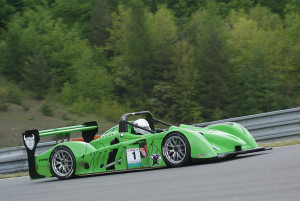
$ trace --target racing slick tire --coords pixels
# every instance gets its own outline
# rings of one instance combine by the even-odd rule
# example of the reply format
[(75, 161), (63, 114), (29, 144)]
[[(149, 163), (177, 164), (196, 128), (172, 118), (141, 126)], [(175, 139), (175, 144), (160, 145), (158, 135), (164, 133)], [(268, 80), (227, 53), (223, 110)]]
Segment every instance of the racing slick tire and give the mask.
[(188, 164), (190, 160), (190, 152), (191, 154), (189, 142), (183, 134), (176, 132), (170, 134), (165, 137), (162, 143), (162, 152), (163, 158), (168, 167), (180, 167)]
[(76, 162), (75, 157), (73, 153), (68, 147), (64, 146), (57, 146), (52, 152), (50, 158), (50, 170), (53, 176), (54, 176), (60, 179), (68, 179), (74, 177), (76, 168)]

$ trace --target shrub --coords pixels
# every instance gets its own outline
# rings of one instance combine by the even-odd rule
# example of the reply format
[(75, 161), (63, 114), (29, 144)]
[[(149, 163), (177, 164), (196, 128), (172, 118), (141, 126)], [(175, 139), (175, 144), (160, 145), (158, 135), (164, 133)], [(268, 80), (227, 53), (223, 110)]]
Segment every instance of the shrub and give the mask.
[(40, 111), (46, 116), (53, 116), (54, 115), (53, 110), (49, 104), (48, 103), (44, 103), (41, 108)]
[(31, 115), (30, 119), (29, 117), (29, 120), (34, 121), (35, 119), (34, 115)]
[(4, 103), (0, 103), (0, 111), (4, 111), (4, 112), (8, 111), (9, 105), (9, 104)]
[(31, 106), (27, 104), (23, 104), (22, 106), (24, 111), (29, 111), (30, 107)]
[(85, 115), (89, 113), (94, 113), (92, 112), (96, 110), (96, 104), (93, 102), (88, 98), (83, 98), (81, 95), (69, 109), (69, 112), (80, 115)]
[(9, 103), (18, 104), (16, 105), (21, 105), (22, 103), (22, 96), (19, 91), (18, 91), (14, 89), (9, 89), (5, 95), (4, 98), (5, 102)]
[(66, 115), (68, 114), (63, 114), (62, 117), (63, 120), (68, 121), (73, 120), (71, 118)]
[(126, 106), (120, 104), (116, 101), (103, 101), (99, 110), (98, 110), (100, 114), (105, 116), (108, 120), (113, 121), (119, 120), (122, 115), (130, 111), (128, 109)]
[(11, 103), (19, 105), (23, 104), (22, 103), (22, 97), (21, 93), (17, 90), (13, 89), (1, 88), (0, 91), (0, 99), (2, 103)]
[(58, 94), (58, 97), (61, 102), (67, 105), (72, 105), (73, 103), (75, 98), (76, 98), (74, 91), (69, 83), (65, 83), (63, 88), (62, 89), (61, 93)]

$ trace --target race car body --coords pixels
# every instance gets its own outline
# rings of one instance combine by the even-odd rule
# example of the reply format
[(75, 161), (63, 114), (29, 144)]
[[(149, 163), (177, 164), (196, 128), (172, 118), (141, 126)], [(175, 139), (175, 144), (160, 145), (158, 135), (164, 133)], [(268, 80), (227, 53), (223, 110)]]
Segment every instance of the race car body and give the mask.
[[(217, 159), (228, 157), (233, 157), (240, 154), (267, 150), (264, 148), (259, 148), (251, 134), (242, 126), (236, 123), (225, 123), (213, 125), (204, 128), (186, 125), (175, 126), (152, 117), (151, 113), (147, 111), (130, 113), (122, 115), (119, 124), (110, 129), (97, 138), (98, 126), (96, 122), (88, 122), (81, 125), (40, 131), (36, 130), (29, 130), (23, 133), (24, 144), (27, 149), (30, 178), (34, 179), (52, 177), (54, 176), (60, 179), (66, 179), (71, 178), (76, 175), (81, 175), (98, 173), (110, 171), (120, 171), (134, 169), (164, 167), (164, 166), (175, 167), (186, 165), (192, 160)], [(72, 132), (82, 131), (82, 140), (75, 139), (57, 144), (47, 151), (39, 155), (35, 155), (35, 149), (41, 137), (54, 135), (69, 136)], [(143, 116), (149, 124), (149, 128), (142, 127), (132, 121), (128, 121), (128, 117), (134, 116)], [(159, 123), (164, 125), (164, 129), (153, 127)], [(144, 134), (137, 133), (137, 129), (142, 129)]]

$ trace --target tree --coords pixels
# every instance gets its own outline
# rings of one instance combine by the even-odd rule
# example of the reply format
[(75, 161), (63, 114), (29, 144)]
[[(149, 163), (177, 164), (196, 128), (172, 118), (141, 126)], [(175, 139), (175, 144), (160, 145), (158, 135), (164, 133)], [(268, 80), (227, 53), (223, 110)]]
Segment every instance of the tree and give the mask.
[(292, 11), (291, 12), (285, 15), (285, 19), (284, 23), (285, 27), (285, 33), (287, 37), (286, 42), (286, 55), (285, 59), (287, 60), (286, 71), (284, 80), (286, 84), (284, 89), (283, 87), (285, 96), (288, 97), (292, 98), (292, 101), (289, 101), (288, 105), (295, 107), (299, 105), (300, 101), (300, 96), (298, 92), (300, 88), (299, 80), (300, 78), (299, 72), (300, 70), (299, 65), (300, 61), (299, 57), (300, 51), (300, 43), (299, 39), (300, 29), (300, 14), (299, 13)]
[[(149, 41), (150, 48), (149, 48), (151, 60), (151, 65), (152, 69), (148, 76), (151, 80), (156, 80), (165, 81), (168, 79), (166, 75), (171, 69), (172, 62), (172, 58), (174, 54), (173, 50), (174, 46), (178, 40), (178, 32), (174, 17), (170, 10), (165, 7), (161, 7), (155, 14), (149, 14), (147, 21), (147, 26), (149, 30), (149, 35), (150, 43)], [(168, 81), (172, 80), (167, 80)]]
[(74, 83), (75, 93), (79, 96), (85, 97), (90, 99), (100, 104), (103, 100), (109, 99), (111, 94), (113, 90), (113, 86), (110, 80), (110, 75), (106, 71), (103, 65), (104, 62), (100, 63), (97, 63), (94, 55), (91, 50), (86, 50), (82, 55), (80, 59), (74, 63), (72, 67), (76, 72), (74, 79), (76, 80)]
[(37, 6), (34, 10), (30, 9), (25, 11), (21, 16), (18, 12), (11, 20), (8, 25), (8, 30), (5, 36), (5, 44), (4, 59), (1, 64), (2, 68), (2, 72), (20, 84), (24, 76), (22, 76), (24, 69), (25, 62), (30, 55), (36, 47), (41, 46), (42, 41), (41, 36), (49, 31), (53, 23), (50, 15), (43, 6)]
[(126, 41), (127, 50), (128, 64), (132, 71), (132, 84), (128, 84), (128, 91), (132, 97), (136, 97), (132, 100), (134, 105), (140, 104), (135, 100), (142, 100), (148, 97), (144, 95), (151, 93), (151, 89), (152, 79), (148, 76), (150, 75), (152, 66), (151, 67), (149, 47), (150, 46), (149, 39), (149, 31), (146, 25), (147, 18), (146, 13), (144, 6), (142, 2), (138, 0), (132, 0), (131, 4), (131, 8), (129, 12), (129, 20), (126, 26), (127, 30)]
[(92, 45), (103, 46), (104, 46), (105, 42), (108, 38), (110, 33), (106, 30), (111, 27), (111, 19), (110, 15), (109, 6), (107, 2), (107, 0), (96, 0), (94, 6), (91, 16), (89, 27), (89, 40)]
[(174, 121), (178, 121), (186, 123), (198, 122), (202, 120), (202, 105), (201, 101), (196, 98), (199, 97), (197, 86), (198, 80), (202, 78), (195, 66), (194, 61), (194, 47), (188, 44), (188, 41), (182, 40), (177, 43), (174, 47), (174, 54), (172, 58), (174, 68), (170, 74), (174, 76), (172, 83), (174, 104), (170, 105), (171, 110), (169, 114)]
[(92, 10), (95, 0), (77, 0), (73, 1), (65, 0), (55, 0), (55, 2), (51, 5), (52, 9), (51, 10), (53, 14), (57, 18), (61, 18), (66, 25), (70, 28), (72, 28), (76, 27), (76, 29), (80, 32), (79, 34), (85, 38), (88, 34), (88, 22), (90, 21)]
[(118, 13), (112, 14), (112, 29), (110, 29), (110, 37), (107, 42), (105, 50), (110, 51), (112, 55), (110, 65), (110, 70), (116, 79), (115, 80), (118, 95), (127, 99), (138, 108), (142, 106), (144, 100), (151, 91), (151, 83), (152, 81), (149, 77), (151, 70), (149, 47), (149, 31), (146, 25), (147, 19), (146, 11), (141, 1), (137, 0), (133, 0), (131, 3), (131, 9), (126, 10), (123, 6), (120, 6)]
[(197, 88), (198, 90), (198, 94), (197, 101), (205, 106), (203, 109), (203, 117), (208, 120), (223, 118), (228, 116), (229, 109), (227, 107), (231, 100), (231, 93), (230, 86), (231, 82), (229, 62), (226, 53), (226, 38), (224, 21), (217, 14), (219, 6), (214, 3), (209, 3), (206, 8), (197, 12), (192, 16), (192, 20), (189, 26), (190, 33), (189, 38), (190, 43), (195, 45), (195, 65), (197, 69), (201, 74), (201, 80), (199, 79)]
[(289, 97), (285, 96), (286, 81), (289, 70), (289, 50), (289, 45), (286, 43), (287, 39), (283, 27), (282, 22), (278, 16), (272, 13), (265, 8), (258, 6), (250, 10), (249, 16), (236, 16), (235, 21), (231, 25), (232, 29), (229, 30), (230, 39), (228, 40), (229, 44), (230, 60), (233, 67), (233, 72), (236, 83), (235, 93), (241, 94), (234, 100), (238, 106), (237, 115), (243, 115), (275, 110), (281, 108), (288, 107)]
[(16, 10), (13, 6), (8, 3), (7, 0), (0, 0), (0, 30), (1, 32), (1, 29), (6, 29), (6, 27), (10, 18), (10, 17)]
[(22, 21), (19, 15), (16, 15), (10, 22), (8, 25), (8, 29), (3, 46), (3, 54), (3, 60), (0, 61), (1, 63), (1, 72), (6, 75), (10, 78), (16, 81), (18, 81), (22, 80), (22, 75), (24, 62), (27, 56), (25, 50), (27, 50), (23, 47), (22, 38)]
[(45, 59), (44, 60), (43, 52), (37, 48), (33, 51), (33, 55), (29, 57), (25, 63), (25, 66), (23, 74), (22, 73), (23, 79), (23, 87), (32, 91), (36, 94), (36, 98), (40, 99), (44, 98), (47, 93), (47, 91), (50, 86), (51, 75), (49, 73), (49, 68), (47, 63)]

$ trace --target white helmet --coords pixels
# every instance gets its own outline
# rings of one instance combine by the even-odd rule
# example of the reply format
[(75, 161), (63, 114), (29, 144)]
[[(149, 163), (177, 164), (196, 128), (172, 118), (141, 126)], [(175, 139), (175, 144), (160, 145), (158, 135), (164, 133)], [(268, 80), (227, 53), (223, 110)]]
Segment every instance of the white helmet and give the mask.
[[(135, 121), (134, 120), (134, 125), (136, 125), (142, 127), (146, 129), (151, 130), (148, 122), (144, 119), (139, 119)], [(135, 127), (134, 128), (135, 133), (140, 134), (149, 134), (149, 132), (139, 128)]]

